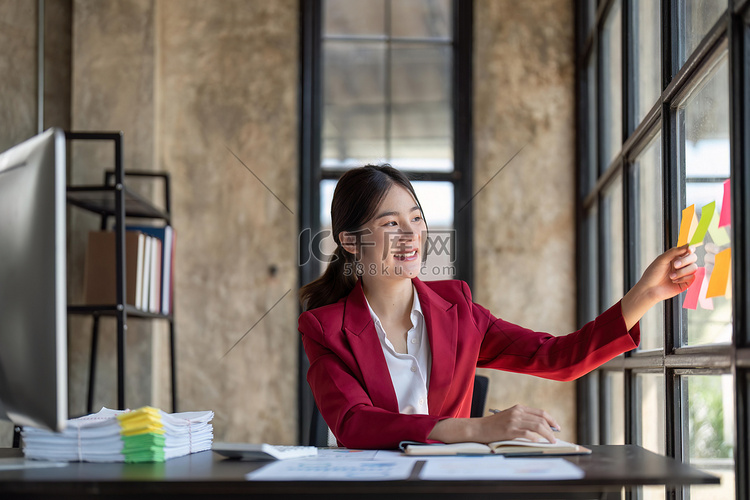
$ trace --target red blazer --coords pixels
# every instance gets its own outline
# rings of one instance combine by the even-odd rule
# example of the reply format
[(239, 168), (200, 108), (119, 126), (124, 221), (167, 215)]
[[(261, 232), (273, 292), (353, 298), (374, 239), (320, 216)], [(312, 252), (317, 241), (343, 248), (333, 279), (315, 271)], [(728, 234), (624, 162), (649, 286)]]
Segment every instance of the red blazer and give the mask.
[(369, 312), (360, 281), (348, 296), (335, 303), (305, 312), (299, 317), (299, 329), (310, 364), (307, 376), (319, 410), (341, 445), (352, 448), (396, 448), (401, 440), (425, 441), (438, 420), (451, 417), (469, 417), (475, 371), (476, 367), (492, 368), (564, 381), (574, 380), (616, 356), (638, 346), (640, 335), (638, 324), (628, 332), (618, 303), (575, 333), (559, 337), (526, 329), (494, 317), (483, 307), (472, 302), (470, 289), (466, 283), (456, 280), (423, 282), (415, 278), (413, 282), (420, 299), (432, 353), (432, 363), (428, 393), (429, 415), (408, 415), (399, 413), (397, 400), (380, 342)]

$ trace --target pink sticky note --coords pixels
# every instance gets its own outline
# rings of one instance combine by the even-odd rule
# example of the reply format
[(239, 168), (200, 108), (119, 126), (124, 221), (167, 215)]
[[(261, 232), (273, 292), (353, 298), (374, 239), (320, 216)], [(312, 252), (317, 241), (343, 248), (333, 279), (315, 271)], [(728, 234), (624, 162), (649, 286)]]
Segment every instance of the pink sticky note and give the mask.
[[(714, 310), (713, 298), (707, 298), (707, 292), (709, 281), (709, 279), (704, 276), (702, 282), (700, 286), (699, 303), (700, 307), (705, 310)], [(705, 275), (705, 268), (700, 268), (703, 270), (703, 274)]]
[(731, 224), (731, 206), (730, 181), (729, 179), (724, 182), (724, 190), (723, 199), (720, 217), (718, 225), (719, 228), (726, 226)]
[(695, 279), (688, 289), (683, 301), (683, 308), (696, 310), (701, 293), (701, 288), (705, 275), (705, 268), (699, 267), (695, 274)]

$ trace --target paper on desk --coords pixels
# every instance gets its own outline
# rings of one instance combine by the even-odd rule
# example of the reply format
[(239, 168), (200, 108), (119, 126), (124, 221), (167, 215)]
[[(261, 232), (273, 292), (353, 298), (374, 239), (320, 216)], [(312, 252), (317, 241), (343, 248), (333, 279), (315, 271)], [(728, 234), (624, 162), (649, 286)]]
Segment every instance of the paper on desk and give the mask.
[(420, 473), (420, 478), (424, 480), (508, 480), (525, 481), (548, 480), (570, 480), (583, 478), (585, 474), (582, 469), (562, 458), (501, 458), (489, 455), (480, 457), (443, 457), (436, 460), (432, 458), (427, 459)]
[(319, 448), (318, 453), (315, 459), (330, 460), (373, 460), (379, 450), (366, 450), (342, 448)]
[(69, 465), (68, 462), (37, 461), (18, 457), (13, 457), (11, 458), (0, 458), (0, 471), (21, 470), (28, 469), (60, 467), (64, 467)]
[(319, 457), (285, 460), (274, 462), (246, 475), (246, 480), (257, 481), (370, 481), (403, 480), (410, 478), (414, 463), (408, 461), (394, 460), (359, 460), (347, 461), (339, 459), (320, 459)]
[(371, 450), (339, 448), (319, 448), (318, 453), (316, 457), (309, 457), (309, 459), (322, 460), (345, 460), (349, 461), (360, 460), (358, 461), (367, 460), (383, 460), (388, 461), (393, 460), (417, 462), (421, 457), (406, 456), (400, 450)]

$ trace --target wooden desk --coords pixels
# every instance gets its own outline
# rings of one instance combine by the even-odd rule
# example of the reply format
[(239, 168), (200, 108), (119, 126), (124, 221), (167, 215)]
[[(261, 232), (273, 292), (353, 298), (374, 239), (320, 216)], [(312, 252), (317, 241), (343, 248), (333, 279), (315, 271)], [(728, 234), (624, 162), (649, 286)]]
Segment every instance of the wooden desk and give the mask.
[[(566, 458), (585, 470), (584, 479), (565, 481), (424, 481), (417, 478), (422, 463), (417, 464), (409, 480), (388, 482), (247, 482), (243, 476), (263, 464), (226, 460), (211, 452), (204, 452), (160, 463), (140, 464), (106, 464), (72, 463), (66, 467), (22, 470), (0, 472), (0, 498), (88, 498), (99, 496), (109, 498), (134, 500), (231, 496), (250, 498), (295, 499), (303, 496), (307, 498), (422, 499), (477, 498), (507, 499), (554, 498), (601, 499), (620, 498), (620, 488), (641, 485), (719, 484), (718, 478), (676, 461), (650, 452), (633, 445), (592, 446), (593, 455)], [(0, 449), (0, 456), (20, 456), (20, 450)]]

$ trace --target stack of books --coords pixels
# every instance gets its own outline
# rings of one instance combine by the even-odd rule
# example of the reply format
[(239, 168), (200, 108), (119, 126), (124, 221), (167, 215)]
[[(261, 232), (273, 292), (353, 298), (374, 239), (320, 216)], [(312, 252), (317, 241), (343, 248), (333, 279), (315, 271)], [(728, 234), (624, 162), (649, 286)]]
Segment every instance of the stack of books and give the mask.
[[(142, 226), (126, 226), (125, 243), (125, 257), (126, 303), (146, 312), (168, 315), (172, 313), (173, 291), (173, 274), (175, 243), (175, 233), (171, 226), (162, 227)], [(116, 272), (115, 233), (111, 231), (94, 231), (89, 234), (84, 268), (85, 300), (86, 305), (111, 305), (116, 303)]]
[(133, 411), (127, 410), (121, 411), (104, 408), (97, 413), (69, 420), (64, 431), (59, 433), (31, 427), (24, 427), (22, 434), (24, 455), (29, 459), (59, 461), (112, 462), (163, 462), (172, 458), (212, 449), (213, 429), (210, 423), (214, 415), (212, 411), (188, 412), (169, 414), (153, 407), (144, 407)]

